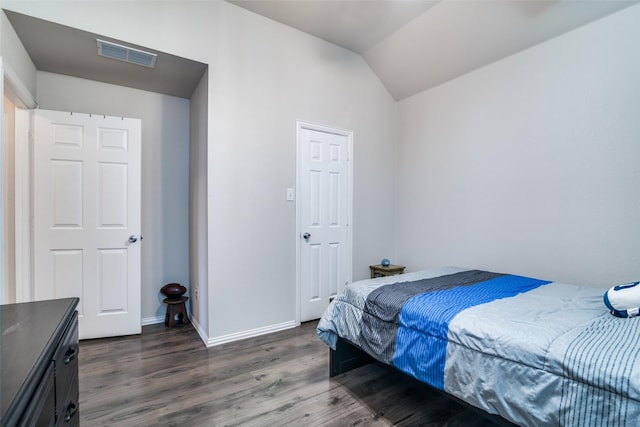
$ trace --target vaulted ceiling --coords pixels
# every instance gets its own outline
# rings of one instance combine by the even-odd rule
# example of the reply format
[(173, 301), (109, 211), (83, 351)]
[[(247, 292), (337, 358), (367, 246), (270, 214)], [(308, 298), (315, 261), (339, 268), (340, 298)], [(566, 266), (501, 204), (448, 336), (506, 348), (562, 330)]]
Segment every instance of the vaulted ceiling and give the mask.
[(399, 100), (420, 92), (564, 33), (636, 3), (637, 0), (366, 0), (226, 0), (234, 4), (344, 47), (362, 55), (395, 99)]
[[(393, 97), (400, 100), (440, 84), (639, 2), (639, 0), (339, 0), (226, 0), (240, 7), (308, 33), (360, 54), (378, 76)], [(162, 58), (152, 78), (130, 64), (107, 60), (86, 54), (86, 49), (95, 49), (95, 39), (98, 35), (9, 11), (4, 11), (38, 69), (189, 98), (207, 65), (159, 52)]]

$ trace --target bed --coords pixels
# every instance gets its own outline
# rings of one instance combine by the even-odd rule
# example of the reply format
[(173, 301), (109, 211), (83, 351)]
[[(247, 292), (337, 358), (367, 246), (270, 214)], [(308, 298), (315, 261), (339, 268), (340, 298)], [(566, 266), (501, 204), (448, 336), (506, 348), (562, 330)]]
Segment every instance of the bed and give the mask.
[(637, 426), (640, 419), (640, 318), (618, 318), (610, 315), (603, 303), (603, 290), (512, 275), (451, 267), (354, 282), (332, 301), (320, 320), (317, 329), (318, 335), (331, 349), (331, 374), (336, 375), (357, 366), (370, 358), (389, 365), (486, 412), (522, 426)]

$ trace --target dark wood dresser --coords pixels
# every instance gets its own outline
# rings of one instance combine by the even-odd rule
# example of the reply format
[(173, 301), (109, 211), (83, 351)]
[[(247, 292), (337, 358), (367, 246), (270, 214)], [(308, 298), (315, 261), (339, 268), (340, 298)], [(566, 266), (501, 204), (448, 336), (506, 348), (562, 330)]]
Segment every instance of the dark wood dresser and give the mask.
[(79, 426), (78, 397), (78, 354), (79, 350), (77, 310), (78, 298), (63, 299), (6, 305), (0, 306), (0, 325), (2, 332), (0, 339), (0, 369), (1, 373), (0, 394), (0, 423), (3, 427), (18, 426)]

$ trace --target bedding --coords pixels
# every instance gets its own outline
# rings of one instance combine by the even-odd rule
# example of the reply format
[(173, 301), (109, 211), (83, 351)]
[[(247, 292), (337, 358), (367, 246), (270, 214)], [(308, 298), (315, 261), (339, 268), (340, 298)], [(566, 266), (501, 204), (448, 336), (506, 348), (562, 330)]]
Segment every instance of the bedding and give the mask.
[(496, 414), (514, 423), (525, 426), (636, 426), (640, 416), (640, 318), (620, 318), (609, 315), (602, 301), (602, 290), (518, 276), (457, 268), (446, 268), (353, 282), (329, 306), (318, 323), (318, 336), (334, 350), (339, 337), (350, 342), (375, 358), (491, 414)]

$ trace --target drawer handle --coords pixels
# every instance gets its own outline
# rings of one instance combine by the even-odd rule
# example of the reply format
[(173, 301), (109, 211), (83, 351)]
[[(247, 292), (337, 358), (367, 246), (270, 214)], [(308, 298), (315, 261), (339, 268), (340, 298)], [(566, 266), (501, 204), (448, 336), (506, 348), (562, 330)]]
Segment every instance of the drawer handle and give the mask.
[(65, 365), (69, 364), (72, 361), (76, 358), (77, 354), (77, 349), (76, 349), (72, 347), (71, 346), (65, 355), (64, 362)]
[(76, 413), (78, 408), (76, 404), (72, 402), (68, 404), (66, 411), (65, 418), (65, 422), (69, 422), (71, 419)]

